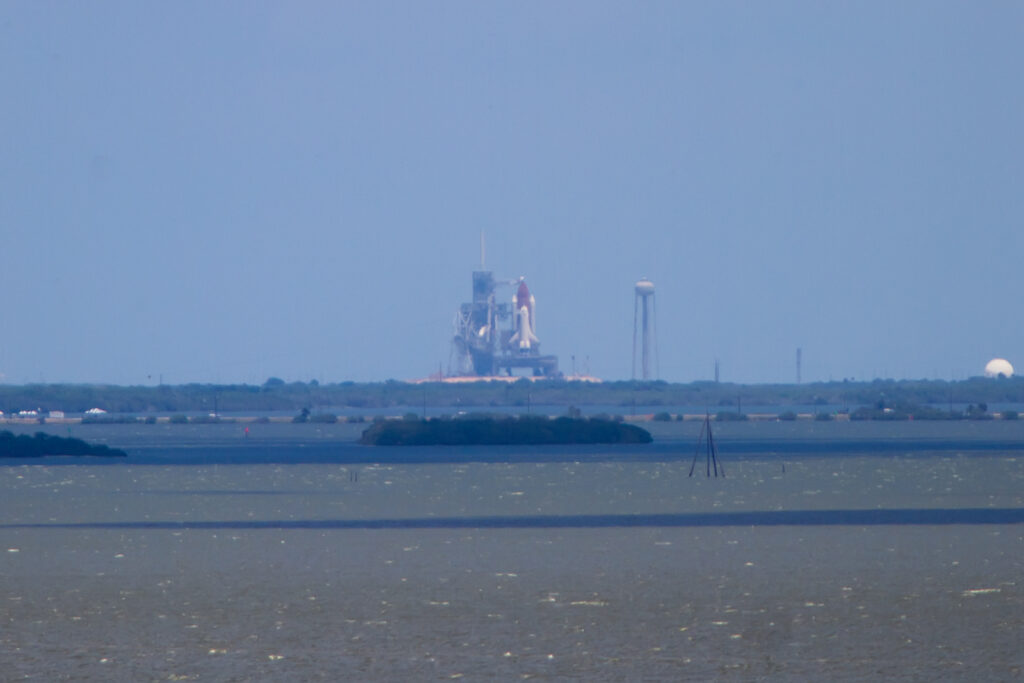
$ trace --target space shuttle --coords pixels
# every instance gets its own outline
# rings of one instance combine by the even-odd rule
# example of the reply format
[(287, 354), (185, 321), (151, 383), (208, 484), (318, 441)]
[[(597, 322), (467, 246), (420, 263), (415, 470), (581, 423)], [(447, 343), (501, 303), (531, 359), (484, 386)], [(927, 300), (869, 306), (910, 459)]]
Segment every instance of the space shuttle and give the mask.
[(530, 351), (533, 345), (540, 343), (535, 334), (535, 298), (529, 291), (524, 279), (520, 278), (519, 288), (513, 298), (513, 309), (515, 322), (514, 333), (509, 339), (509, 344), (512, 348), (516, 348), (522, 353)]

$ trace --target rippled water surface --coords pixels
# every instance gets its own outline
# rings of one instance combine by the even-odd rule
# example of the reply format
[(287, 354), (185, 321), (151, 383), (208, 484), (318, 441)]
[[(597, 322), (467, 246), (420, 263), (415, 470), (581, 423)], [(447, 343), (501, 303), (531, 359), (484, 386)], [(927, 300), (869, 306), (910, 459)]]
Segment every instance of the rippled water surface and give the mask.
[(726, 478), (689, 477), (695, 432), (691, 425), (659, 426), (654, 447), (563, 449), (464, 449), (441, 464), (425, 464), (437, 451), (363, 448), (351, 444), (352, 428), (316, 429), (273, 425), (244, 439), (235, 426), (174, 429), (106, 427), (74, 434), (127, 448), (131, 457), (116, 463), (56, 459), (0, 466), (0, 669), (5, 680), (395, 680), (557, 678), (600, 680), (790, 679), (1007, 680), (1021, 676), (1023, 639), (1024, 511), (1024, 439), (1007, 425), (759, 425), (723, 426), (720, 442)]

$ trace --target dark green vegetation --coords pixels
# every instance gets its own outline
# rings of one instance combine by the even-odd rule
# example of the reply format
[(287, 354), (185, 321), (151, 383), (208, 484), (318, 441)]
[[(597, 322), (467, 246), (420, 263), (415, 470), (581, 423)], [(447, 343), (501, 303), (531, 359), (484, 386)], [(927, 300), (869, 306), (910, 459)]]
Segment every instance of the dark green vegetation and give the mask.
[[(579, 406), (609, 406), (608, 413), (628, 413), (636, 406), (648, 409), (664, 406), (707, 406), (712, 413), (738, 411), (741, 405), (777, 406), (780, 413), (795, 405), (845, 406), (852, 412), (863, 406), (866, 419), (876, 407), (882, 416), (886, 407), (901, 415), (925, 419), (950, 411), (918, 407), (962, 404), (1024, 403), (1024, 378), (1003, 379), (974, 378), (955, 382), (922, 380), (745, 385), (708, 382), (679, 383), (627, 381), (596, 383), (558, 381), (531, 382), (525, 379), (514, 383), (496, 382), (411, 384), (392, 380), (379, 383), (287, 383), (272, 378), (262, 385), (190, 385), (134, 386), (44, 384), (18, 386), (0, 384), (0, 409), (9, 414), (28, 408), (76, 413), (99, 406), (113, 413), (147, 413), (300, 411), (306, 408), (308, 421), (328, 420), (332, 409), (384, 409), (392, 407), (448, 407), (455, 411), (471, 408), (507, 407), (529, 409), (530, 405)], [(978, 417), (958, 412), (951, 417)]]
[[(946, 410), (928, 406), (924, 406), (905, 401), (888, 402), (880, 400), (873, 405), (860, 407), (850, 413), (849, 418), (854, 421), (863, 420), (897, 421), (914, 420), (993, 420), (995, 416), (988, 412), (988, 407), (986, 403), (970, 404), (964, 411)], [(1017, 414), (1012, 410), (1003, 415), (1004, 419), (1017, 419)], [(824, 413), (818, 413), (814, 419), (830, 420), (832, 416)]]
[(125, 457), (126, 453), (118, 449), (112, 449), (105, 445), (92, 445), (80, 439), (58, 437), (39, 432), (33, 436), (23, 435), (15, 435), (9, 431), (0, 431), (0, 458), (31, 458), (47, 456), (86, 456)]
[(422, 420), (416, 419), (377, 421), (363, 433), (360, 443), (371, 445), (489, 445), (649, 443), (652, 439), (647, 431), (635, 426), (605, 420), (562, 417), (554, 419), (535, 416), (468, 416), (463, 418)]

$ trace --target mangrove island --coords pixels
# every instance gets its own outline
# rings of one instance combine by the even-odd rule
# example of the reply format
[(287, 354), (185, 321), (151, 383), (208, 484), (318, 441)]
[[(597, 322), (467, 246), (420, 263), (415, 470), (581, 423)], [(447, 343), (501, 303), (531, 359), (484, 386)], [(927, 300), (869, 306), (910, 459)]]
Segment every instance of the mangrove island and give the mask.
[(126, 453), (119, 449), (114, 449), (104, 445), (93, 445), (79, 439), (59, 437), (39, 432), (33, 436), (23, 435), (16, 435), (10, 431), (0, 431), (0, 458), (34, 458), (48, 456), (81, 456), (126, 457)]
[(650, 443), (652, 439), (650, 433), (639, 427), (610, 420), (562, 417), (551, 419), (541, 416), (517, 416), (470, 415), (453, 419), (437, 418), (426, 420), (386, 420), (377, 422), (364, 431), (360, 443), (371, 445), (535, 445)]

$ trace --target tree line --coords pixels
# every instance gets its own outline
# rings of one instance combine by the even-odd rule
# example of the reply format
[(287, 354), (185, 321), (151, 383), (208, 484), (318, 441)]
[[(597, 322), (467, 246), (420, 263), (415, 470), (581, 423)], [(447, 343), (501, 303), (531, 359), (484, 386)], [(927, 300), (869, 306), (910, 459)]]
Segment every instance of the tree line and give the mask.
[(742, 384), (707, 382), (673, 383), (662, 381), (615, 381), (596, 383), (558, 380), (502, 382), (438, 383), (413, 384), (394, 380), (370, 383), (285, 382), (274, 377), (261, 385), (233, 384), (228, 385), (202, 384), (131, 386), (84, 384), (0, 385), (0, 409), (9, 415), (20, 410), (61, 411), (77, 414), (96, 407), (112, 413), (149, 413), (302, 411), (323, 412), (327, 409), (378, 409), (427, 406), (460, 409), (499, 407), (528, 408), (532, 405), (576, 406), (589, 405), (609, 406), (609, 412), (627, 413), (635, 407), (701, 406), (715, 413), (725, 410), (743, 413), (743, 406), (777, 406), (782, 413), (789, 406), (839, 406), (852, 411), (861, 406), (894, 405), (950, 406), (971, 404), (1024, 403), (1024, 378), (975, 378), (958, 381), (928, 380), (876, 380), (868, 382), (845, 381), (802, 384)]

